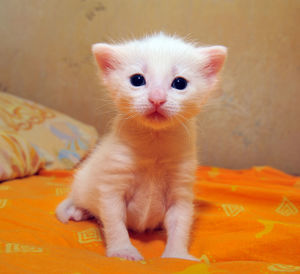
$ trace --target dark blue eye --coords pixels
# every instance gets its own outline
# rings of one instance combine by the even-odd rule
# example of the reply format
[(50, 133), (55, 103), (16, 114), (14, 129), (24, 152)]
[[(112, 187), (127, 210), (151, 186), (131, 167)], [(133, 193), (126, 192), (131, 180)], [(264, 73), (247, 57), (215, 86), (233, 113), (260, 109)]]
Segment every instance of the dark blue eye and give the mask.
[(173, 80), (172, 85), (172, 87), (179, 90), (182, 90), (186, 88), (188, 81), (181, 77), (177, 77)]
[(144, 76), (140, 74), (135, 74), (130, 77), (130, 81), (133, 86), (141, 86), (146, 84), (146, 82)]

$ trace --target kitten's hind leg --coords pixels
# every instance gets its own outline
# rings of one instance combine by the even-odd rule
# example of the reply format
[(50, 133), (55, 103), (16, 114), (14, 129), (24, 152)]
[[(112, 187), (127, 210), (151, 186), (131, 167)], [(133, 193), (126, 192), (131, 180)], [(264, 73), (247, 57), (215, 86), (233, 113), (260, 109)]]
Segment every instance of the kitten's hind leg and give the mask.
[(66, 223), (70, 220), (80, 221), (85, 220), (86, 220), (92, 217), (86, 210), (76, 207), (73, 203), (71, 199), (72, 198), (68, 198), (66, 199), (60, 203), (56, 209), (56, 215), (59, 220), (64, 223)]

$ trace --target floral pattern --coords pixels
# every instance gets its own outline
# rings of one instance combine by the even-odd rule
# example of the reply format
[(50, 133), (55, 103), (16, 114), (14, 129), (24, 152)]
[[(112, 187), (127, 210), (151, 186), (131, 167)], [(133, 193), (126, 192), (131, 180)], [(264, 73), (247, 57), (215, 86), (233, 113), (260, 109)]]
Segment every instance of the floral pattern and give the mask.
[[(54, 110), (35, 103), (12, 95), (4, 92), (0, 92), (0, 131), (3, 132), (2, 140), (0, 144), (0, 158), (7, 164), (1, 164), (0, 169), (1, 175), (0, 180), (4, 180), (32, 174), (36, 172), (41, 168), (49, 170), (54, 169), (72, 169), (86, 156), (90, 149), (96, 144), (98, 137), (97, 131), (92, 127)], [(22, 153), (14, 147), (23, 147)], [(29, 166), (30, 159), (33, 166)], [(26, 157), (21, 156), (26, 154)]]

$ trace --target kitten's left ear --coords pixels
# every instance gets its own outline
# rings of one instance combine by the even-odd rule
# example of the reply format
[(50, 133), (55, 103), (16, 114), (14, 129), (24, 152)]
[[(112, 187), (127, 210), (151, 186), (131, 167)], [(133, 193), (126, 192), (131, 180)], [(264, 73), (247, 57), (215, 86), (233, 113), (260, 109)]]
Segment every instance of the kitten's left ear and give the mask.
[(200, 62), (201, 60), (200, 70), (201, 74), (208, 80), (212, 83), (216, 83), (217, 77), (223, 66), (227, 55), (227, 48), (223, 46), (210, 46), (212, 47), (199, 48), (199, 52), (201, 57)]

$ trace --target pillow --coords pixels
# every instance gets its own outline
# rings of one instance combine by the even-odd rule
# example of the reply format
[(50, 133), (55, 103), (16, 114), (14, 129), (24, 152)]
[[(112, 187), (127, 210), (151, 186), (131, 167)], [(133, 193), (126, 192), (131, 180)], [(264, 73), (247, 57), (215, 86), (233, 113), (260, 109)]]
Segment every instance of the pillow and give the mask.
[(44, 162), (43, 168), (47, 170), (60, 169), (72, 169), (83, 158), (84, 158), (97, 141), (98, 137), (97, 131), (94, 127), (87, 125), (59, 112), (36, 103), (2, 92), (0, 92), (0, 128), (1, 132), (5, 132), (14, 133), (14, 137), (17, 136), (22, 139), (22, 142), (27, 142), (30, 147), (34, 149), (39, 156)]
[(14, 133), (9, 133), (0, 131), (0, 181), (9, 179), (13, 179), (18, 177), (22, 177), (31, 175), (37, 172), (45, 164), (44, 160), (40, 158), (36, 151), (26, 140)]

